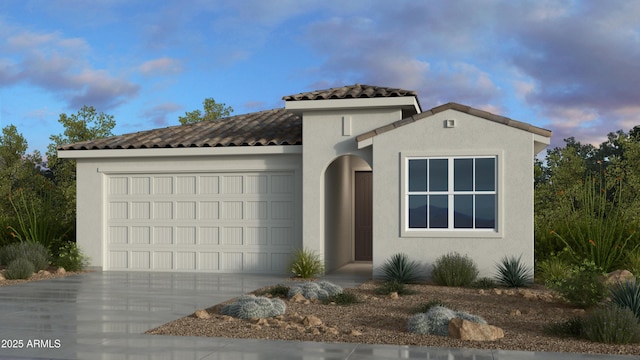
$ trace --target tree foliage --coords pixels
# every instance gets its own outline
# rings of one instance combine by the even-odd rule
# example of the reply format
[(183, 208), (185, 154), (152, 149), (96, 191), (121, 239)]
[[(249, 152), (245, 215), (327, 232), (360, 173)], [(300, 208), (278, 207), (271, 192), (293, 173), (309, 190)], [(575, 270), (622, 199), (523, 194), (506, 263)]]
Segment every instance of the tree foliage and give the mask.
[(203, 103), (204, 112), (200, 110), (196, 110), (185, 113), (185, 116), (179, 116), (179, 122), (183, 125), (192, 124), (204, 121), (215, 120), (230, 116), (233, 112), (233, 108), (230, 106), (228, 106), (224, 103), (217, 103), (214, 98), (206, 98)]

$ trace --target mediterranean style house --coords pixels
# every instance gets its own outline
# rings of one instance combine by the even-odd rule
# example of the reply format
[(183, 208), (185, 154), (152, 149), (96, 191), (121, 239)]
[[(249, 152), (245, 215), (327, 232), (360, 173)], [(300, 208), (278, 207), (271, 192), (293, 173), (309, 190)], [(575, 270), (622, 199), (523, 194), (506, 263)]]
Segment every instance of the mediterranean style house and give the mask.
[(351, 262), (371, 262), (375, 270), (395, 253), (405, 253), (428, 268), (440, 256), (454, 251), (475, 259), (482, 276), (489, 276), (503, 256), (521, 256), (526, 265), (533, 266), (533, 158), (550, 143), (551, 131), (456, 103), (449, 103), (423, 111), (415, 91), (356, 84), (348, 86), (284, 96), (285, 107), (188, 125), (169, 127), (60, 146), (58, 156), (77, 160), (77, 243), (91, 259), (93, 267), (105, 270), (276, 273), (285, 273), (293, 251), (303, 247), (319, 254), (329, 272)]

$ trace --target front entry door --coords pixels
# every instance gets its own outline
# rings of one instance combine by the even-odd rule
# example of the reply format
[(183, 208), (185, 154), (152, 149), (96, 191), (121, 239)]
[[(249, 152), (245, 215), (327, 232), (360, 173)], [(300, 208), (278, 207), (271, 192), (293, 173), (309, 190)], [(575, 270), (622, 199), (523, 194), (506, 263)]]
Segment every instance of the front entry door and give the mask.
[(355, 261), (372, 261), (372, 171), (357, 171), (355, 174), (355, 225)]

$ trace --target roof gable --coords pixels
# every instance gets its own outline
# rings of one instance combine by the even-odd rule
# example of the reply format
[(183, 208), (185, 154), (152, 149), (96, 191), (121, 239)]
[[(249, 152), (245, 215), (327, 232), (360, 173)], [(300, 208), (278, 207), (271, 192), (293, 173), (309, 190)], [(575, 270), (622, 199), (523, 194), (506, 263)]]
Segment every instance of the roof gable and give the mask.
[(551, 138), (552, 132), (549, 130), (534, 126), (530, 124), (511, 119), (503, 116), (493, 114), (489, 112), (473, 108), (469, 106), (451, 102), (431, 109), (412, 116), (375, 129), (362, 134), (356, 137), (356, 142), (361, 142), (372, 138), (378, 135), (432, 116), (438, 113), (448, 110), (455, 110), (488, 120), (533, 133), (534, 134)]

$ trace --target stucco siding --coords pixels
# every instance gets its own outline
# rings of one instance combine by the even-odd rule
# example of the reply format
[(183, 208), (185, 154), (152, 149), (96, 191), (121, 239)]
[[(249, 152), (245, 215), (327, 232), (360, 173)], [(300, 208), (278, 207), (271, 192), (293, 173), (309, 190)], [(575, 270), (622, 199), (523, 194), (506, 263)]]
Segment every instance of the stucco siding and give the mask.
[[(495, 274), (495, 264), (504, 256), (520, 256), (528, 266), (533, 267), (533, 153), (534, 139), (531, 133), (452, 110), (448, 110), (430, 117), (377, 136), (373, 138), (374, 179), (373, 260), (374, 269), (378, 268), (392, 255), (399, 252), (407, 253), (413, 259), (422, 263), (426, 274), (430, 274), (434, 262), (440, 255), (455, 251), (461, 254), (467, 254), (475, 260), (483, 277)], [(402, 163), (405, 155), (434, 156), (460, 156), (497, 155), (498, 177), (498, 231), (490, 234), (483, 232), (482, 236), (475, 237), (473, 232), (450, 231), (445, 233), (424, 231), (410, 236), (403, 234), (402, 209), (403, 188)], [(444, 120), (455, 120), (455, 128), (445, 128)]]

